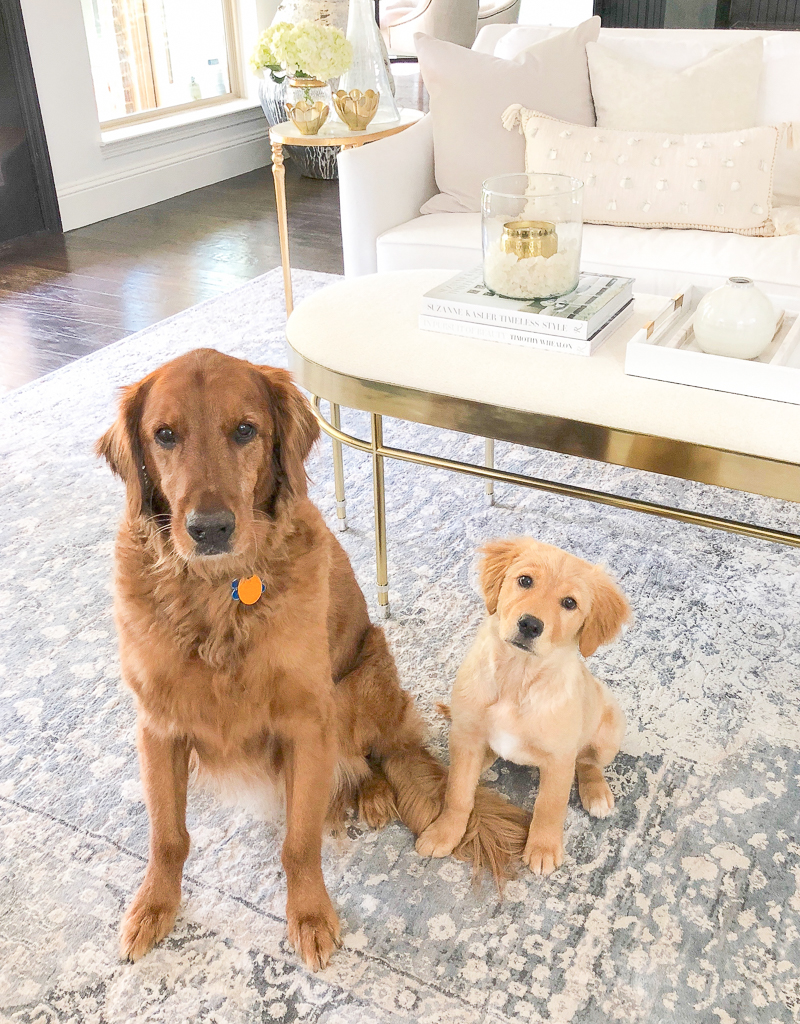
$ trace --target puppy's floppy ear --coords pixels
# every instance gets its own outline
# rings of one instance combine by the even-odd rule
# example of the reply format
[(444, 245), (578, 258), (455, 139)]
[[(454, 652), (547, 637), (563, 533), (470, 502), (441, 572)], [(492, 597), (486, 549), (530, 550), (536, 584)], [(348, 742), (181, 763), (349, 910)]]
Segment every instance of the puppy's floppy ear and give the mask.
[(304, 497), (307, 492), (307, 481), (304, 463), (314, 443), (320, 435), (320, 428), (308, 402), (296, 386), (290, 373), (286, 370), (267, 366), (259, 366), (258, 370), (267, 388), (272, 415), (274, 432), (272, 456), (273, 500), (279, 488), (284, 487), (294, 498)]
[(602, 568), (595, 566), (588, 580), (591, 593), (591, 605), (589, 613), (580, 631), (579, 648), (583, 657), (590, 657), (600, 646), (610, 643), (619, 633), (623, 625), (631, 619), (632, 613), (627, 600), (620, 590)]
[(139, 428), (144, 402), (152, 382), (152, 374), (139, 382), (121, 389), (117, 418), (113, 424), (95, 444), (95, 453), (107, 461), (113, 473), (121, 478), (126, 485), (129, 513), (133, 517), (151, 513), (152, 487), (147, 480), (144, 465), (144, 455), (139, 435)]
[(488, 613), (492, 615), (496, 612), (501, 587), (509, 567), (517, 552), (518, 541), (511, 539), (492, 541), (484, 545), (480, 550), (482, 556), (479, 566), (479, 577)]

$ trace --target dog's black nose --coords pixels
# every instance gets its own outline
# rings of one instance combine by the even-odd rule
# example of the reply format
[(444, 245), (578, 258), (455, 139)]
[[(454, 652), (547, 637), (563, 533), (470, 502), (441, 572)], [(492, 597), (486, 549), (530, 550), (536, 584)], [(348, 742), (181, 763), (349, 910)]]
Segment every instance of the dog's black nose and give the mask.
[(195, 541), (199, 553), (207, 555), (224, 553), (230, 549), (230, 541), (235, 529), (235, 516), (230, 510), (225, 509), (211, 512), (193, 511), (186, 516), (186, 529), (191, 538)]
[(542, 634), (544, 627), (543, 621), (529, 614), (525, 614), (519, 618), (517, 625), (518, 630), (521, 636), (528, 640), (532, 640), (538, 638)]

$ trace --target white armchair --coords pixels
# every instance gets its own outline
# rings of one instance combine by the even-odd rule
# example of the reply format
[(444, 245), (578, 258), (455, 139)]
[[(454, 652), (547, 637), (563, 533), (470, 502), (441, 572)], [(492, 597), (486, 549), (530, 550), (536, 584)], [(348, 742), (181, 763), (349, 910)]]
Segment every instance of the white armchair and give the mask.
[(518, 22), (521, 4), (521, 0), (480, 0), (478, 14), (477, 27), (479, 31), (488, 24), (514, 24)]
[[(479, 0), (392, 0), (381, 5), (381, 28), (391, 53), (415, 55), (413, 36), (418, 32), (471, 48), (477, 33)], [(499, 0), (491, 0), (493, 5), (504, 6)]]

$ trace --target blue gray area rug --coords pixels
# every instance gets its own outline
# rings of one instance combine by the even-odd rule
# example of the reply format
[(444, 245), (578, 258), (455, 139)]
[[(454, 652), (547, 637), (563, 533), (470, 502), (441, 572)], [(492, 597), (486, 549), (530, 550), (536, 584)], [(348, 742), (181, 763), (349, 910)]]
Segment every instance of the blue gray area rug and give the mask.
[[(117, 959), (117, 924), (142, 875), (147, 849), (147, 820), (138, 780), (131, 700), (120, 684), (110, 596), (111, 548), (122, 501), (121, 487), (92, 455), (91, 444), (112, 419), (115, 390), (183, 351), (204, 344), (260, 362), (284, 364), (282, 282), (279, 270), (10, 393), (0, 401), (0, 850), (0, 1019), (18, 1024), (205, 1021), (223, 1024), (301, 1021), (316, 1024), (503, 1024), (513, 1022), (780, 1024), (800, 1018), (800, 550), (518, 489), (499, 487), (497, 507), (484, 508), (481, 483), (402, 463), (387, 465), (392, 618), (386, 627), (402, 674), (430, 723), (432, 744), (445, 756), (446, 731), (433, 706), (445, 698), (483, 612), (474, 576), (474, 548), (486, 538), (525, 532), (610, 567), (637, 613), (634, 627), (590, 663), (620, 698), (630, 722), (625, 745), (610, 771), (618, 809), (608, 820), (590, 820), (574, 798), (567, 818), (565, 866), (546, 880), (523, 871), (499, 899), (489, 884), (475, 891), (466, 865), (418, 858), (411, 835), (397, 823), (378, 834), (356, 823), (323, 854), (327, 886), (342, 917), (345, 944), (324, 973), (310, 976), (286, 943), (279, 827), (192, 793), (188, 820), (192, 839), (181, 912), (173, 935), (134, 966)], [(500, 465), (800, 531), (796, 506), (500, 444)], [(369, 599), (374, 599), (370, 465), (361, 453), (345, 452), (351, 530), (341, 536)], [(482, 441), (389, 421), (387, 441), (480, 461)], [(489, 781), (530, 807), (536, 792), (533, 772), (497, 761)], [(310, 463), (314, 497), (332, 524), (335, 510), (329, 447), (323, 442)], [(298, 298), (332, 282), (323, 274), (295, 273)], [(365, 430), (363, 416), (350, 412), (345, 428)]]

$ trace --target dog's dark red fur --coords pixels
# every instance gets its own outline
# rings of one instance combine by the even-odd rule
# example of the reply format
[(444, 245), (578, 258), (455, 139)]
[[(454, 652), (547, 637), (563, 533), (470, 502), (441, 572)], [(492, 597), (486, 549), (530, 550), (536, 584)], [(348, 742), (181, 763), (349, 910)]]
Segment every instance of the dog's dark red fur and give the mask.
[[(285, 370), (251, 364), (204, 348), (179, 357), (123, 391), (117, 420), (96, 446), (127, 486), (127, 505), (116, 543), (115, 611), (124, 679), (137, 697), (139, 764), (150, 821), (150, 851), (145, 877), (124, 918), (121, 930), (121, 955), (136, 960), (171, 930), (179, 907), (183, 864), (190, 849), (185, 817), (190, 760), (195, 757), (201, 771), (228, 782), (239, 779), (285, 790), (287, 829), (281, 857), (287, 877), (288, 938), (311, 969), (323, 968), (340, 939), (339, 922), (322, 880), (321, 855), (322, 832), (354, 803), (367, 823), (378, 828), (397, 815), (418, 835), (441, 811), (447, 772), (423, 747), (421, 718), (401, 686), (382, 630), (372, 625), (346, 555), (307, 496), (304, 462), (319, 432), (313, 413)], [(503, 877), (524, 848), (529, 815), (482, 789), (469, 828), (456, 854)], [(222, 511), (236, 516), (228, 551), (203, 555), (187, 529), (187, 515)], [(248, 606), (231, 599), (231, 580), (258, 574), (267, 588), (258, 603)]]

